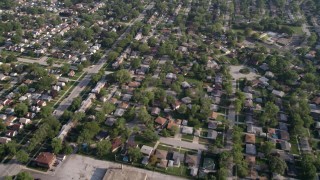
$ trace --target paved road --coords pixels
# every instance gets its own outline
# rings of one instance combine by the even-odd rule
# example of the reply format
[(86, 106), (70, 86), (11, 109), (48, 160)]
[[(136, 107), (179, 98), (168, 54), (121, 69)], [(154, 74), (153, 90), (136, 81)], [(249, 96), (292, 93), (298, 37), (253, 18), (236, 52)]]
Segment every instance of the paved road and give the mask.
[(162, 143), (174, 146), (175, 147), (180, 147), (188, 149), (201, 150), (205, 150), (209, 149), (204, 145), (202, 144), (198, 144), (190, 142), (183, 141), (172, 138), (166, 138), (162, 137), (158, 140)]

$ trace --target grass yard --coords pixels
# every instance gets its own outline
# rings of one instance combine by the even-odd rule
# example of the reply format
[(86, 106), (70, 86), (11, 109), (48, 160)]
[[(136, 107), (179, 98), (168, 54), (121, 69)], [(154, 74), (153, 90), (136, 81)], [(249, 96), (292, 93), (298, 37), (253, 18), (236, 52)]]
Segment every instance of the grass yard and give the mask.
[(135, 141), (137, 144), (146, 145), (152, 147), (154, 147), (156, 143), (157, 142), (149, 142), (144, 139), (146, 138), (141, 137), (143, 136), (137, 135), (135, 137)]
[(185, 134), (184, 133), (181, 137), (182, 140), (184, 140), (192, 142), (194, 137), (193, 135)]

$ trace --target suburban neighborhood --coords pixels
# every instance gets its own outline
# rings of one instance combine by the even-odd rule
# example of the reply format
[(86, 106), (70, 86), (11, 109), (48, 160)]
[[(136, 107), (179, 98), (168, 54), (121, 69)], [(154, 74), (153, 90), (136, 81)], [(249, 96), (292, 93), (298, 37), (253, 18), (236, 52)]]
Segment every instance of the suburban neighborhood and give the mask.
[(319, 179), (320, 175), (320, 62), (320, 2), (313, 0), (174, 0), (167, 1), (132, 0), (1, 0), (0, 6), (0, 179), (120, 179), (240, 179)]

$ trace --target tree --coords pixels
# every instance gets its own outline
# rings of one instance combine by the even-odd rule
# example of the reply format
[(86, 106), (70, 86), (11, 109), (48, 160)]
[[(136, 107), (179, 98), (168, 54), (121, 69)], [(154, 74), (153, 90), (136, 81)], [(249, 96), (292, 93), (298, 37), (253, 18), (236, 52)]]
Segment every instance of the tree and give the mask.
[(275, 144), (274, 143), (269, 141), (265, 141), (262, 145), (261, 148), (262, 152), (267, 156), (270, 155), (271, 151), (275, 148)]
[(302, 168), (300, 172), (301, 172), (301, 175), (303, 179), (315, 179), (316, 175), (317, 175), (317, 171), (316, 168), (313, 163), (314, 163), (314, 158), (311, 156), (313, 155), (305, 154), (302, 157), (301, 164), (301, 168)]
[(122, 69), (118, 71), (114, 74), (114, 76), (115, 80), (119, 82), (121, 84), (130, 82), (131, 78), (130, 72), (128, 70)]
[(7, 56), (6, 59), (6, 63), (9, 63), (17, 61), (17, 57), (11, 54)]
[(28, 106), (24, 103), (20, 103), (16, 105), (14, 109), (15, 114), (19, 117), (23, 117), (28, 111)]
[(217, 179), (219, 180), (223, 180), (227, 179), (228, 174), (228, 170), (225, 168), (220, 168), (217, 172)]
[(141, 160), (142, 154), (139, 148), (129, 148), (128, 153), (128, 154), (133, 162), (137, 162), (140, 158)]
[(138, 113), (137, 114), (137, 119), (141, 121), (142, 122), (146, 123), (150, 121), (151, 120), (151, 116), (150, 115), (146, 109), (146, 107), (144, 106), (140, 108)]
[(69, 143), (66, 143), (64, 144), (63, 153), (68, 155), (72, 153), (73, 151), (73, 150)]
[(47, 118), (52, 115), (53, 109), (53, 108), (49, 106), (44, 106), (46, 107), (42, 107), (40, 111), (40, 117), (43, 118)]
[(26, 172), (21, 172), (17, 174), (16, 179), (17, 180), (34, 180), (34, 179), (30, 173)]
[(284, 175), (286, 168), (287, 170), (287, 165), (285, 161), (283, 159), (276, 156), (271, 156), (267, 159), (269, 159), (269, 163), (270, 171), (274, 173), (281, 174), (279, 175)]
[(148, 129), (143, 132), (143, 136), (147, 141), (152, 142), (157, 141), (159, 138), (157, 134), (155, 132)]
[(97, 143), (97, 153), (99, 157), (102, 157), (108, 154), (109, 153), (112, 146), (110, 141), (104, 140), (103, 140)]
[(27, 93), (28, 89), (28, 86), (24, 85), (20, 85), (22, 86), (19, 86), (19, 91), (22, 95), (23, 94)]
[(50, 67), (51, 66), (54, 64), (54, 60), (51, 58), (50, 57), (47, 61), (47, 63)]
[(68, 73), (70, 69), (71, 65), (67, 63), (63, 64), (63, 66), (61, 68), (61, 72), (64, 74)]
[(28, 162), (29, 158), (29, 155), (23, 150), (19, 150), (16, 155), (16, 158), (19, 162), (24, 163)]
[(52, 148), (54, 153), (57, 154), (59, 153), (62, 148), (62, 142), (60, 138), (54, 138), (53, 140), (52, 138), (51, 146)]

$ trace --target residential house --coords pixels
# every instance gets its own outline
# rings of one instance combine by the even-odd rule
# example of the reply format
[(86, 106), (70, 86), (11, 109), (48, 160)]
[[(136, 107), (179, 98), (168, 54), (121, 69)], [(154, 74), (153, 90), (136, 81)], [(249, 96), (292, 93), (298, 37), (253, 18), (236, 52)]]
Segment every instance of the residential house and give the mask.
[(158, 116), (160, 113), (161, 109), (157, 107), (153, 107), (151, 111), (151, 115), (156, 116)]
[(193, 127), (183, 126), (182, 129), (182, 133), (185, 134), (193, 134)]
[(115, 138), (112, 142), (112, 144), (111, 151), (114, 152), (119, 149), (122, 145), (122, 141), (121, 138)]
[(0, 144), (5, 144), (11, 141), (11, 138), (5, 137), (0, 137)]
[(255, 144), (256, 141), (255, 134), (246, 134), (245, 137), (245, 142), (251, 144)]
[(209, 118), (213, 120), (216, 120), (218, 116), (218, 113), (216, 112), (212, 112)]
[(6, 136), (11, 138), (16, 136), (18, 133), (17, 131), (13, 130), (7, 130), (5, 134)]
[(56, 160), (56, 156), (52, 153), (48, 152), (41, 152), (36, 158), (34, 161), (38, 164), (36, 165), (43, 167), (48, 168), (50, 169)]
[(105, 122), (105, 124), (109, 126), (113, 126), (116, 121), (116, 118), (112, 117), (108, 117)]
[(154, 156), (158, 158), (156, 159), (167, 159), (168, 153), (168, 151), (157, 149), (156, 148)]
[(140, 150), (141, 153), (148, 156), (149, 158), (152, 153), (154, 149), (152, 149), (154, 148), (149, 146), (143, 145)]
[(214, 130), (208, 130), (207, 133), (207, 137), (208, 139), (212, 139), (215, 140), (217, 138), (218, 134), (218, 132)]
[(156, 123), (159, 125), (161, 126), (158, 128), (164, 128), (165, 126), (166, 124), (167, 126), (168, 120), (165, 118), (163, 118), (159, 116), (159, 118), (158, 116), (155, 120), (155, 124)]
[(282, 141), (280, 142), (281, 148), (282, 150), (287, 151), (289, 152), (291, 149), (291, 143), (290, 143), (286, 141)]
[(193, 155), (187, 154), (185, 158), (185, 163), (188, 164), (188, 167), (193, 167), (198, 165), (198, 159), (197, 155)]
[(102, 141), (102, 140), (110, 138), (109, 137), (109, 133), (106, 131), (101, 130), (95, 137), (98, 141)]
[(255, 155), (256, 155), (256, 146), (252, 144), (246, 144), (246, 151), (245, 149), (246, 154)]

